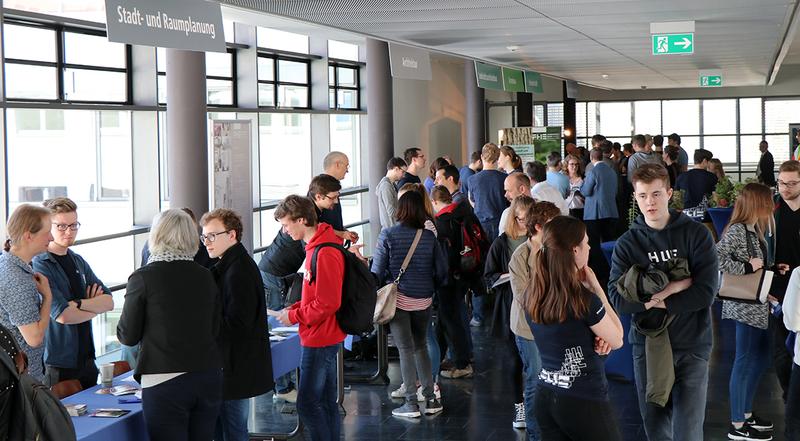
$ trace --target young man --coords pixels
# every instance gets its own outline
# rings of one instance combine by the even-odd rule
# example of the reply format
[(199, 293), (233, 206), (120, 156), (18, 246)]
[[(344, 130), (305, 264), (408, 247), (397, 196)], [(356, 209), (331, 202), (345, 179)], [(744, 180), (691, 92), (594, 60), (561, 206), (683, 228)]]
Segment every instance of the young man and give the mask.
[(399, 190), (405, 183), (421, 183), (420, 174), (425, 173), (426, 157), (419, 148), (409, 148), (404, 151), (404, 159), (407, 165), (407, 170), (404, 172), (402, 177), (397, 182), (395, 187)]
[[(712, 345), (711, 308), (718, 285), (718, 262), (714, 243), (709, 231), (701, 224), (678, 212), (671, 212), (668, 207), (671, 194), (667, 170), (661, 164), (644, 164), (634, 172), (633, 184), (636, 201), (642, 213), (619, 239), (614, 250), (609, 285), (609, 295), (617, 311), (633, 315), (633, 323), (646, 311), (656, 308), (665, 312), (672, 319), (667, 328), (674, 366), (658, 366), (662, 369), (674, 368), (674, 382), (670, 392), (671, 397), (664, 408), (647, 403), (646, 390), (649, 376), (644, 335), (631, 326), (628, 339), (633, 351), (635, 380), (640, 410), (648, 440), (702, 441), (708, 379), (708, 362)], [(629, 301), (618, 292), (617, 281), (634, 265), (646, 267), (651, 264), (665, 271), (671, 259), (687, 260), (690, 278), (669, 282), (663, 290), (653, 295), (650, 301), (643, 303)]]
[[(515, 172), (507, 176), (504, 182), (504, 196), (510, 203), (517, 197), (521, 195), (531, 196), (531, 182), (529, 177), (523, 173)], [(498, 236), (504, 233), (508, 215), (511, 211), (511, 207), (509, 206), (503, 211), (500, 219)]]
[(381, 227), (386, 228), (393, 226), (396, 222), (395, 216), (397, 209), (397, 191), (395, 184), (402, 176), (405, 172), (407, 168), (406, 162), (402, 158), (394, 157), (388, 161), (386, 174), (377, 185), (376, 189)]
[(668, 145), (675, 145), (678, 149), (678, 162), (680, 169), (681, 173), (688, 171), (688, 154), (685, 149), (681, 145), (681, 137), (677, 133), (673, 133), (668, 136)]
[(684, 191), (684, 207), (687, 208), (699, 206), (704, 196), (710, 198), (714, 190), (718, 180), (716, 175), (708, 171), (709, 161), (713, 158), (713, 154), (710, 150), (699, 149), (694, 152), (694, 167), (693, 169), (679, 175), (676, 180), (675, 189)]
[(601, 248), (601, 243), (616, 239), (619, 216), (617, 203), (618, 177), (617, 173), (603, 161), (601, 150), (596, 149), (589, 153), (594, 167), (587, 173), (580, 190), (585, 197), (584, 212), (583, 219), (586, 225), (590, 248), (589, 264), (594, 270), (598, 279), (602, 283), (607, 282), (609, 274), (609, 267)]
[(321, 249), (317, 256), (317, 270), (314, 283), (310, 285), (311, 257), (318, 244), (336, 241), (336, 235), (328, 224), (318, 223), (314, 205), (310, 200), (293, 194), (282, 201), (275, 210), (275, 218), (292, 238), (306, 242), (305, 280), (303, 284), (302, 300), (281, 312), (278, 320), (286, 326), (299, 323), (299, 335), (302, 348), (297, 403), (298, 414), (313, 441), (324, 440), (338, 440), (341, 432), (341, 422), (337, 401), (337, 354), (346, 334), (339, 327), (335, 314), (341, 304), (342, 289), (344, 277), (344, 257), (339, 250), (328, 247)]
[(466, 194), (462, 192), (460, 182), (460, 174), (454, 165), (448, 165), (436, 171), (435, 179), (434, 181), (435, 185), (441, 185), (447, 188), (451, 195), (452, 201), (456, 203), (460, 203), (466, 200)]
[(627, 173), (628, 181), (632, 183), (632, 177), (638, 167), (647, 163), (661, 163), (661, 159), (657, 154), (647, 151), (645, 135), (637, 134), (631, 138), (631, 143), (635, 153), (628, 159), (627, 168)]
[(77, 205), (70, 199), (61, 197), (45, 201), (43, 205), (52, 211), (51, 232), (53, 239), (48, 246), (48, 251), (35, 257), (33, 261), (34, 271), (41, 273), (48, 279), (52, 293), (52, 300), (50, 312), (51, 321), (47, 331), (44, 357), (45, 367), (45, 383), (51, 386), (61, 381), (75, 379), (79, 380), (84, 389), (97, 385), (98, 370), (95, 364), (95, 351), (91, 321), (96, 316), (113, 309), (114, 303), (109, 290), (95, 275), (89, 265), (81, 256), (69, 249), (74, 243), (81, 225), (78, 220)]
[(774, 172), (774, 162), (773, 155), (768, 150), (768, 143), (766, 140), (762, 140), (759, 144), (759, 150), (761, 153), (760, 159), (756, 170), (756, 174), (758, 181), (770, 187), (774, 187), (776, 184)]
[(341, 210), (339, 202), (341, 186), (340, 181), (333, 176), (323, 173), (311, 179), (307, 196), (315, 203), (317, 217), (320, 222), (329, 224), (334, 229), (334, 233), (340, 238), (339, 243), (343, 240), (352, 243), (359, 241), (358, 233), (344, 230), (343, 225), (338, 228), (327, 222), (338, 222), (341, 226), (341, 221), (335, 219), (331, 219), (332, 215), (329, 213), (338, 211), (341, 216)]
[(459, 171), (459, 181), (461, 185), (460, 191), (465, 195), (469, 193), (467, 183), (469, 177), (482, 170), (483, 166), (481, 156), (481, 151), (476, 151), (471, 153), (470, 159), (470, 163), (462, 167)]
[(270, 344), (268, 338), (266, 311), (263, 282), (257, 266), (242, 243), (243, 224), (239, 215), (229, 209), (215, 209), (201, 217), (202, 238), (210, 257), (221, 260), (210, 270), (221, 293), (222, 305), (221, 348), (223, 356), (223, 399), (215, 434), (215, 439), (230, 441), (249, 440), (248, 419), (250, 412), (249, 398), (263, 394), (274, 388)]
[(550, 185), (559, 190), (565, 199), (569, 193), (569, 178), (563, 173), (561, 173), (562, 165), (562, 159), (560, 154), (556, 152), (551, 152), (547, 158), (547, 165), (548, 167), (546, 180)]
[[(355, 232), (345, 230), (343, 223), (342, 210), (337, 197), (336, 203), (332, 205), (327, 211), (324, 211), (320, 214), (319, 221), (327, 223), (331, 225), (336, 233), (342, 240), (354, 243), (358, 242), (360, 236)], [(323, 161), (323, 175), (328, 175), (340, 182), (341, 189), (341, 182), (344, 178), (349, 170), (349, 159), (343, 152), (334, 151), (327, 154)]]
[(558, 207), (563, 215), (569, 215), (569, 210), (568, 205), (559, 191), (546, 182), (546, 168), (544, 164), (538, 161), (533, 161), (525, 164), (525, 172), (529, 178), (532, 186), (531, 191), (532, 197), (538, 201), (550, 201)]

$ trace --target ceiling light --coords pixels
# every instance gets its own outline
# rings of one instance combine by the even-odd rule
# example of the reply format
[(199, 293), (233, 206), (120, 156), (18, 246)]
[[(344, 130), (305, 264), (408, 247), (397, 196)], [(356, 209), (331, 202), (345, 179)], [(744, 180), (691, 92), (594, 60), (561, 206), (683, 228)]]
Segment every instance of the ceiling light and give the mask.
[(603, 74), (600, 76), (604, 79), (608, 79), (609, 77), (609, 75), (607, 74)]
[(519, 50), (519, 46), (515, 45), (511, 45), (506, 47), (510, 52), (515, 52)]

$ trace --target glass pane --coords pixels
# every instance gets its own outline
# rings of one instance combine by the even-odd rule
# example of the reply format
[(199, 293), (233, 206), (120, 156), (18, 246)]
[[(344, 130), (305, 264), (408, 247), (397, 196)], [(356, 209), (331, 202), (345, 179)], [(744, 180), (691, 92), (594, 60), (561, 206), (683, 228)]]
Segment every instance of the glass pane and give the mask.
[[(797, 122), (798, 116), (800, 116), (800, 100), (765, 100), (765, 113), (766, 133), (784, 133), (788, 143), (788, 132), (789, 134), (788, 124)], [(777, 164), (777, 157), (774, 158)], [(788, 144), (787, 145), (787, 153), (788, 151)], [(775, 150), (772, 154), (775, 155)]]
[(581, 103), (576, 103), (576, 138), (586, 138), (586, 102)]
[(544, 126), (544, 105), (534, 105), (534, 126), (540, 127)]
[(599, 133), (607, 137), (617, 136), (615, 137), (629, 137), (631, 133), (631, 106), (630, 102), (608, 102), (599, 104), (600, 112), (600, 122)]
[(100, 23), (105, 23), (106, 19), (105, 8), (105, 2), (102, 0), (83, 0), (79, 1), (71, 0), (3, 0), (3, 8), (18, 9), (50, 15), (74, 18), (84, 20)]
[[(744, 134), (741, 138), (741, 161), (744, 169), (745, 165), (750, 165), (754, 170), (762, 155), (759, 149), (759, 144), (764, 138), (760, 135), (750, 135), (746, 136)], [(773, 151), (774, 146), (770, 145), (768, 150)], [(775, 162), (776, 166), (780, 164), (777, 160)]]
[[(597, 126), (598, 126), (597, 121), (598, 111), (597, 109), (598, 103), (594, 102), (587, 102), (587, 137), (590, 137), (598, 133)], [(587, 144), (589, 147), (590, 145), (588, 142)]]
[(50, 29), (27, 26), (23, 26), (8, 24), (3, 25), (4, 55), (5, 58), (12, 58), (50, 62), (55, 62), (57, 57), (55, 31)]
[(258, 83), (258, 96), (259, 106), (275, 106), (275, 99), (274, 92), (275, 94), (275, 89), (273, 84), (268, 84)]
[(335, 77), (335, 66), (329, 66), (328, 72), (329, 80), (329, 86), (335, 86), (336, 82)]
[(66, 63), (119, 68), (126, 68), (126, 54), (125, 45), (120, 43), (109, 42), (106, 37), (91, 35), (69, 32), (64, 32), (65, 56)]
[(329, 107), (332, 108), (336, 108), (336, 90), (330, 87), (329, 92)]
[(358, 109), (358, 92), (355, 90), (340, 89), (338, 92), (338, 105), (340, 109)]
[(735, 99), (703, 100), (703, 128), (704, 134), (736, 134), (736, 103)]
[(166, 48), (157, 47), (156, 50), (157, 72), (166, 73)]
[(309, 53), (309, 40), (308, 36), (267, 28), (257, 27), (257, 47), (268, 48), (300, 53)]
[[(78, 204), (82, 227), (80, 237), (85, 238), (129, 230), (132, 225), (131, 176), (131, 120), (129, 111), (112, 111), (118, 115), (109, 119), (102, 116), (107, 111), (42, 109), (7, 109), (8, 126), (18, 130), (7, 130), (8, 144), (8, 184), (9, 204), (12, 210), (21, 203), (38, 203), (50, 197), (67, 196)], [(104, 193), (116, 196), (109, 199), (103, 197)], [(116, 128), (112, 123), (115, 118), (118, 122)]]
[(762, 105), (761, 98), (748, 98), (739, 100), (739, 115), (740, 133), (762, 133)]
[(215, 76), (232, 77), (233, 73), (232, 67), (233, 61), (233, 54), (229, 53), (206, 52), (206, 76)]
[(76, 69), (65, 69), (64, 74), (64, 97), (66, 100), (85, 101), (125, 102), (127, 98), (126, 74), (119, 72), (96, 71), (92, 70)]
[(278, 107), (308, 107), (308, 88), (303, 86), (292, 86), (280, 85), (278, 89)]
[(357, 87), (358, 85), (356, 80), (357, 76), (357, 71), (353, 68), (337, 67), (338, 75), (337, 81), (339, 86), (352, 87)]
[(233, 82), (225, 80), (207, 79), (207, 103), (210, 105), (233, 105)]
[(328, 57), (354, 61), (358, 61), (358, 52), (359, 48), (358, 45), (346, 43), (334, 40), (328, 40)]
[(635, 133), (638, 134), (650, 134), (655, 135), (661, 133), (661, 101), (638, 101), (634, 103)]
[(275, 62), (272, 58), (258, 57), (258, 79), (262, 81), (275, 81)]
[(342, 212), (343, 224), (346, 225), (359, 222), (363, 219), (362, 210), (362, 199), (363, 193), (362, 193), (340, 197), (339, 203), (341, 204)]
[[(311, 141), (310, 114), (286, 113), (272, 114), (263, 112), (259, 117), (259, 153), (261, 196), (262, 201), (268, 200), (281, 199), (290, 194), (306, 195), (311, 177)], [(287, 167), (285, 162), (279, 159), (285, 157), (287, 146), (291, 146), (293, 167)], [(271, 239), (273, 235), (265, 235)]]
[(306, 83), (308, 82), (308, 64), (304, 62), (300, 62), (285, 60), (278, 60), (278, 80), (281, 82)]
[(764, 138), (769, 143), (769, 151), (772, 152), (775, 164), (778, 166), (783, 162), (789, 160), (789, 134), (782, 134), (780, 135), (769, 135)]
[(167, 94), (167, 86), (166, 75), (157, 75), (157, 86), (158, 104), (166, 104)]
[[(695, 135), (699, 134), (699, 100), (675, 100), (671, 101), (665, 100), (663, 103), (663, 133), (665, 137), (672, 133), (676, 133), (683, 137), (686, 135)], [(685, 143), (681, 143), (685, 147)], [(690, 155), (690, 163), (691, 161), (691, 153)]]
[(226, 42), (231, 43), (235, 43), (235, 24), (233, 20), (223, 19), (223, 29)]
[(5, 81), (6, 87), (5, 92), (7, 98), (48, 99), (53, 100), (58, 98), (57, 91), (56, 68), (52, 67), (35, 66), (15, 64), (5, 64)]
[[(720, 159), (725, 164), (736, 164), (737, 160), (736, 155), (736, 151), (737, 147), (736, 142), (736, 136), (704, 136), (704, 148), (712, 152), (715, 158)], [(690, 157), (690, 163), (692, 160)]]
[[(700, 148), (700, 137), (696, 136), (681, 136), (681, 147), (687, 152), (689, 164), (689, 168), (692, 168), (693, 164), (693, 159), (694, 151)], [(664, 143), (667, 144), (667, 140), (665, 139)]]
[(280, 223), (274, 219), (274, 209), (270, 210), (260, 211), (261, 221), (261, 228), (262, 246), (267, 246), (271, 244), (281, 227)]
[(547, 126), (563, 126), (563, 103), (547, 103)]
[[(360, 120), (358, 115), (330, 115), (330, 151), (337, 151), (345, 153), (348, 157), (350, 166), (349, 171), (341, 182), (343, 189), (360, 185), (360, 131), (359, 122)], [(362, 220), (359, 218), (350, 222)], [(346, 204), (342, 204), (343, 209)]]

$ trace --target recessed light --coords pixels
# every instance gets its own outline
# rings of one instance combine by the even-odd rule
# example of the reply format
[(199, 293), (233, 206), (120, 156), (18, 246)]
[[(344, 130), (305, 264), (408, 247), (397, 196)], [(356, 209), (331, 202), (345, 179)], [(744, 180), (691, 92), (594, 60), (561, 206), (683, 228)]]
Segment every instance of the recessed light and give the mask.
[(608, 79), (609, 77), (609, 75), (607, 74), (603, 74), (600, 76), (604, 79)]
[(515, 52), (519, 50), (519, 46), (515, 45), (511, 45), (506, 47), (510, 52)]

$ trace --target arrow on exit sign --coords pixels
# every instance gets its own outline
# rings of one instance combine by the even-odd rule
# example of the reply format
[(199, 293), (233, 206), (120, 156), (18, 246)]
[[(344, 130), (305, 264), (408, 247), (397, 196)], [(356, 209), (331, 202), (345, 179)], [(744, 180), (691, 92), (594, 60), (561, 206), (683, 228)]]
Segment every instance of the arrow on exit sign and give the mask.
[(700, 87), (721, 87), (723, 84), (722, 75), (700, 75)]
[(653, 55), (682, 54), (694, 54), (693, 33), (682, 33), (680, 34), (652, 34), (652, 51)]

